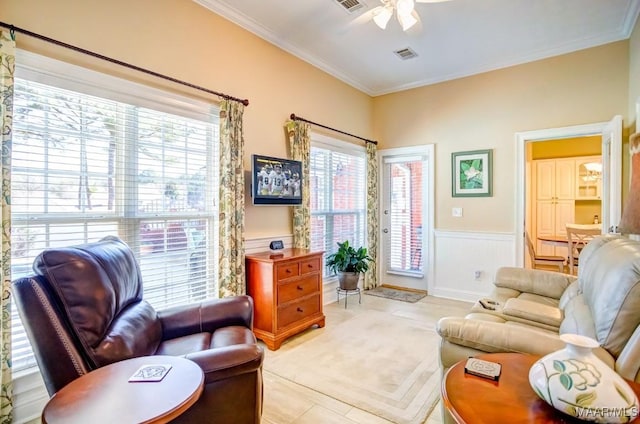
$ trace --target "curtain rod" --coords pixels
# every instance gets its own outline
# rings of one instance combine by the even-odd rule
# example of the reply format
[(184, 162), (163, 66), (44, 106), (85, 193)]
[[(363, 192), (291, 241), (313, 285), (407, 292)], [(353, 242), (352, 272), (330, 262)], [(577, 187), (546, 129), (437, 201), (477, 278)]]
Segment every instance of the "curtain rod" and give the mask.
[(372, 143), (377, 146), (378, 142), (373, 140), (368, 139), (355, 135), (321, 124), (317, 123), (295, 115), (296, 114), (292, 113), (289, 118), (295, 121), (300, 121), (308, 123), (317, 126), (352, 137), (362, 140), (368, 143)]
[(0, 26), (9, 29), (11, 33), (18, 32), (31, 37), (84, 54), (100, 59), (131, 69), (185, 86), (201, 91), (221, 97), (225, 99), (235, 101), (247, 106), (249, 105), (249, 99), (242, 99), (229, 95), (215, 91), (153, 71), (112, 58), (103, 55), (98, 53), (63, 42), (31, 31), (16, 27), (12, 25), (0, 21)]

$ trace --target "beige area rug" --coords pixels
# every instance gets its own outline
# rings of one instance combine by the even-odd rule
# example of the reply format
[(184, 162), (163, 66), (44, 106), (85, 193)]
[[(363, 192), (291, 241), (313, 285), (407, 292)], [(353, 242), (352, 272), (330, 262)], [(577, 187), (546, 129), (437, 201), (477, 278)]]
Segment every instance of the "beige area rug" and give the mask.
[[(313, 337), (290, 346), (285, 345), (265, 362), (265, 370), (286, 379), (396, 423), (403, 424), (415, 424), (423, 422), (439, 400), (440, 386), (439, 368), (436, 354), (439, 338), (433, 327), (433, 323), (424, 322), (370, 309), (332, 326), (328, 325)], [(375, 336), (381, 328), (384, 334), (393, 334), (393, 338)]]
[(379, 286), (369, 290), (364, 291), (365, 294), (375, 296), (408, 302), (414, 303), (425, 297), (428, 294), (404, 290), (396, 289), (383, 286)]

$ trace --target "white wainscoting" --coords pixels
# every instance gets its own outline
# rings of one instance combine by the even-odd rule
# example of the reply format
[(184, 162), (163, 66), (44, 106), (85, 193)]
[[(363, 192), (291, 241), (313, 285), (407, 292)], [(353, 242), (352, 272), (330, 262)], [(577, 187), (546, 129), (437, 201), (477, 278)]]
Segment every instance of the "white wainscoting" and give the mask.
[[(499, 233), (435, 230), (434, 257), (434, 280), (429, 289), (429, 294), (433, 296), (470, 301), (474, 301), (483, 296), (487, 295), (493, 288), (493, 282), (497, 269), (503, 266), (516, 266), (515, 234), (509, 233)], [(269, 243), (273, 240), (282, 240), (286, 249), (292, 246), (292, 235), (284, 235), (249, 239), (245, 240), (245, 250), (248, 254), (269, 250)], [(334, 303), (337, 299), (336, 289), (338, 284), (336, 277), (325, 277), (323, 287), (323, 304)], [(475, 271), (480, 271), (480, 277), (476, 280)], [(350, 302), (357, 301), (354, 297)]]
[(13, 407), (13, 423), (20, 424), (28, 423), (33, 424), (41, 423), (40, 417), (45, 405), (49, 398), (40, 373), (37, 368), (27, 370), (17, 373), (13, 378)]
[[(491, 291), (496, 271), (503, 266), (515, 266), (516, 262), (515, 235), (510, 233), (496, 233), (435, 230), (435, 280), (431, 286), (428, 294), (435, 296), (470, 301), (475, 301), (480, 297), (486, 295)], [(476, 278), (475, 272), (480, 270), (480, 276)]]

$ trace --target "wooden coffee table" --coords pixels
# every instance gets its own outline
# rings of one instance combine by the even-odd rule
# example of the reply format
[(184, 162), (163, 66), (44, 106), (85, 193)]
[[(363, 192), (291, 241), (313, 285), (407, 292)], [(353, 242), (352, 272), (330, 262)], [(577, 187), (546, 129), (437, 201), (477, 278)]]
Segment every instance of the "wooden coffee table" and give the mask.
[[(184, 358), (167, 356), (148, 356), (130, 359), (105, 366), (82, 376), (61, 389), (49, 400), (42, 414), (42, 422), (46, 424), (62, 423), (66, 424), (137, 423), (166, 423), (180, 415), (196, 402), (202, 393), (204, 385), (204, 375), (202, 369), (194, 362)], [(169, 364), (173, 367), (160, 382), (127, 382), (140, 366), (148, 364)]]
[[(478, 354), (477, 358), (500, 363), (502, 367), (500, 378), (497, 382), (464, 373), (465, 359), (449, 369), (444, 376), (441, 389), (444, 406), (451, 414), (457, 423), (491, 424), (500, 423), (585, 423), (558, 411), (536, 395), (529, 383), (528, 378), (529, 368), (541, 357), (537, 356), (515, 353)], [(636, 395), (640, 396), (640, 384), (629, 382)], [(635, 419), (633, 423), (640, 423), (640, 419)]]

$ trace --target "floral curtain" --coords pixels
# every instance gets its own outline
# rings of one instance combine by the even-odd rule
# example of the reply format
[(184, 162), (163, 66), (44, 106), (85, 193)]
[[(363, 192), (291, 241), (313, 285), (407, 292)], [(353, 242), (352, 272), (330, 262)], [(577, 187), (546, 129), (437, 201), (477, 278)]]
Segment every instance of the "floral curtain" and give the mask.
[(289, 140), (292, 159), (302, 161), (302, 204), (293, 208), (293, 247), (297, 248), (310, 249), (311, 245), (311, 217), (310, 194), (310, 176), (309, 172), (310, 166), (310, 153), (311, 149), (310, 138), (310, 124), (299, 121), (287, 121), (285, 126)]
[(224, 297), (245, 294), (246, 290), (244, 271), (244, 211), (245, 207), (243, 154), (244, 150), (243, 125), (243, 117), (244, 105), (235, 101), (225, 100), (221, 103), (220, 114), (220, 157), (219, 220), (219, 247), (218, 252), (219, 274), (219, 298)]
[(10, 188), (11, 176), (12, 128), (13, 96), (15, 61), (15, 42), (13, 34), (2, 31), (0, 36), (0, 120), (2, 149), (0, 153), (2, 172), (0, 209), (2, 230), (0, 243), (2, 251), (0, 258), (0, 267), (2, 286), (0, 301), (0, 423), (12, 423), (12, 394), (11, 357), (11, 316), (10, 303), (11, 281), (11, 246), (10, 242), (11, 226)]
[(364, 285), (364, 289), (370, 289), (378, 286), (377, 271), (377, 260), (378, 244), (379, 224), (378, 203), (379, 199), (378, 192), (378, 171), (377, 148), (376, 143), (367, 142), (366, 148), (367, 160), (367, 240), (368, 252), (373, 260), (370, 264), (368, 271), (365, 274)]

